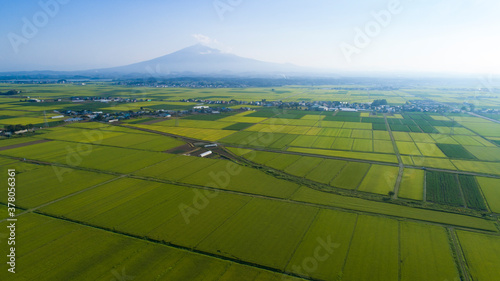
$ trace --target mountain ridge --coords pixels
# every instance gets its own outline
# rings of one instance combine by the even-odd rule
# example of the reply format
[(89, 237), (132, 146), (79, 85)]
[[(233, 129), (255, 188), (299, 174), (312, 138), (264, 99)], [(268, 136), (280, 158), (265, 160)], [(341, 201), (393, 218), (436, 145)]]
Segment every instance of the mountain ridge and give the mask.
[(307, 72), (306, 68), (301, 67), (289, 64), (282, 64), (266, 62), (249, 58), (242, 57), (232, 54), (200, 44), (196, 44), (157, 58), (127, 65), (109, 68), (90, 70), (99, 73), (113, 73), (130, 74), (134, 73), (156, 75), (160, 76), (184, 73), (200, 74), (204, 75), (225, 74), (231, 74), (235, 75), (242, 74), (258, 74)]
[(221, 77), (280, 77), (288, 75), (307, 75), (314, 72), (318, 72), (308, 68), (294, 65), (288, 63), (284, 64), (267, 62), (249, 58), (242, 57), (200, 44), (196, 44), (171, 53), (163, 56), (144, 61), (121, 66), (86, 70), (70, 71), (60, 71), (46, 70), (28, 71), (0, 72), (0, 76), (9, 77), (13, 78), (17, 76), (29, 77), (46, 76), (77, 76), (105, 78), (114, 78), (162, 77), (200, 76)]

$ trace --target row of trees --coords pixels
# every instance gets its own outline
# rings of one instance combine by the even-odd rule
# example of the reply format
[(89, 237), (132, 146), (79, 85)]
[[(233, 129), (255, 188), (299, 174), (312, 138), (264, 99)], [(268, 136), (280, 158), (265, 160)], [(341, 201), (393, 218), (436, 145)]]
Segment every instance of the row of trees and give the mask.
[(0, 92), (0, 95), (16, 95), (20, 93), (20, 91), (12, 90), (10, 90), (6, 92)]
[(9, 125), (5, 126), (5, 131), (13, 133), (12, 132), (28, 129), (32, 129), (34, 126), (33, 124), (23, 125), (20, 124), (16, 125)]
[(384, 105), (388, 105), (388, 103), (386, 99), (376, 99), (378, 100), (374, 100), (374, 101), (371, 105), (373, 106), (371, 107), (376, 107)]

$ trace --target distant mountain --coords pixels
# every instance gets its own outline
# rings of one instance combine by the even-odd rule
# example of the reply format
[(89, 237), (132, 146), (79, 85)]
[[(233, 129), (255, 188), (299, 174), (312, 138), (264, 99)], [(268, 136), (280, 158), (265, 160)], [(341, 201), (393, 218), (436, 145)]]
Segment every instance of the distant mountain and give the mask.
[(159, 77), (192, 77), (199, 76), (222, 77), (282, 77), (288, 75), (305, 75), (313, 73), (313, 69), (287, 64), (272, 63), (246, 58), (231, 54), (199, 44), (183, 49), (167, 55), (146, 61), (123, 66), (109, 68), (77, 71), (32, 71), (10, 72), (0, 73), (0, 78), (23, 79), (31, 78), (32, 79), (69, 77), (82, 78), (116, 78)]
[[(242, 57), (205, 46), (200, 43), (160, 57), (145, 61), (123, 66), (109, 68), (75, 71), (54, 71), (48, 70), (5, 72), (0, 72), (0, 80), (67, 79), (116, 79), (197, 77), (232, 78), (279, 78), (287, 79), (291, 77), (304, 78), (327, 78), (338, 79), (343, 77), (380, 78), (452, 79), (468, 79), (475, 80), (478, 75), (468, 74), (395, 71), (349, 71), (317, 69), (288, 64), (273, 63)], [(500, 80), (499, 76), (495, 76), (492, 81)]]
[(155, 76), (165, 76), (172, 75), (177, 76), (181, 74), (200, 75), (238, 75), (278, 74), (303, 73), (310, 70), (290, 64), (282, 64), (272, 63), (241, 57), (231, 54), (199, 44), (183, 49), (167, 55), (146, 61), (123, 66), (89, 71), (95, 74), (141, 74)]

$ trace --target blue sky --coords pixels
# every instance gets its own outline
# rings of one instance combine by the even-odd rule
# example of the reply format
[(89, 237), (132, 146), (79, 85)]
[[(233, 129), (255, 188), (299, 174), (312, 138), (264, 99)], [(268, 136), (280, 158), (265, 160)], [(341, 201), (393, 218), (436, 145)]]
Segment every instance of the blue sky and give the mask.
[[(3, 2), (0, 14), (0, 71), (49, 69), (54, 70), (79, 70), (123, 65), (158, 57), (200, 42), (238, 55), (261, 60), (337, 70), (360, 71), (401, 71), (430, 72), (487, 73), (500, 74), (500, 1), (494, 0), (311, 0), (200, 0), (180, 1), (158, 0), (84, 0), (19, 0)], [(39, 3), (57, 3), (58, 11), (48, 14)], [(36, 32), (27, 32), (26, 21), (36, 27)], [(386, 15), (378, 20), (374, 14)]]

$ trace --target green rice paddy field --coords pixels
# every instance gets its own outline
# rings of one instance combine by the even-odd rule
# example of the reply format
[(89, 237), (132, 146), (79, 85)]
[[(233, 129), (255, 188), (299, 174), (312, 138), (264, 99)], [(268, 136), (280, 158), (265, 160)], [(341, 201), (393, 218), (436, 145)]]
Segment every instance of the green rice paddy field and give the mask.
[[(0, 280), (122, 280), (186, 280), (330, 280), (339, 281), (384, 280), (496, 280), (500, 261), (499, 235), (500, 191), (500, 124), (466, 114), (444, 115), (433, 113), (373, 114), (366, 112), (323, 112), (269, 108), (251, 106), (254, 110), (215, 115), (188, 115), (176, 120), (166, 118), (159, 122), (150, 117), (121, 122), (120, 126), (94, 122), (82, 122), (44, 128), (29, 136), (0, 139), (0, 167), (16, 170), (17, 239), (16, 244), (17, 274), (8, 273), (5, 261), (0, 265)], [(61, 102), (27, 103), (15, 98), (0, 98), (0, 125), (32, 124), (43, 126), (58, 111), (86, 107), (106, 112), (146, 109), (187, 110), (200, 103), (178, 101), (184, 99), (287, 100), (291, 101), (331, 99), (353, 102), (368, 102), (365, 91), (301, 87), (242, 89), (178, 89), (124, 88), (102, 83), (91, 83), (86, 87), (75, 85), (18, 85), (30, 97), (47, 99), (64, 98)], [(369, 91), (393, 104), (403, 104), (409, 100), (432, 97), (448, 102), (454, 98), (440, 99), (436, 89), (425, 93), (413, 90)], [(66, 99), (73, 96), (94, 96), (97, 91), (104, 96), (152, 99), (132, 104), (74, 103)], [(2, 253), (7, 252), (7, 195), (0, 192), (0, 238)], [(220, 146), (208, 158), (194, 157), (197, 141), (214, 142)], [(0, 180), (7, 183), (7, 173), (2, 173)], [(0, 84), (0, 92), (12, 85)]]
[[(30, 243), (39, 243), (40, 250), (50, 251), (76, 236), (86, 238), (75, 246), (75, 251), (87, 250), (77, 256), (92, 255), (92, 248), (100, 247), (104, 256), (108, 248), (107, 241), (117, 249), (107, 259), (119, 260), (126, 251), (135, 252), (136, 248), (129, 249), (123, 241), (111, 242), (115, 239), (131, 239), (130, 243), (145, 243), (108, 232), (128, 233), (134, 237), (148, 237), (160, 248), (164, 242), (176, 247), (195, 248), (204, 255), (199, 260), (210, 260), (212, 256), (224, 256), (259, 264), (279, 271), (283, 270), (299, 276), (335, 280), (341, 275), (343, 280), (361, 280), (367, 273), (358, 271), (356, 264), (365, 263), (378, 270), (374, 280), (394, 280), (398, 278), (399, 266), (404, 274), (422, 273), (430, 265), (441, 270), (438, 274), (455, 277), (457, 271), (450, 251), (440, 239), (446, 241), (445, 229), (423, 223), (406, 223), (398, 220), (338, 211), (328, 209), (222, 192), (216, 195), (212, 194), (204, 207), (197, 206), (193, 198), (205, 193), (201, 190), (195, 191), (188, 187), (177, 186), (131, 179), (120, 179), (44, 207), (40, 211), (53, 217), (42, 217), (38, 215), (25, 215), (18, 218), (33, 230), (23, 232), (22, 241), (31, 235), (43, 233), (41, 241), (35, 240)], [(399, 231), (420, 237), (426, 235), (433, 236), (428, 246), (415, 245), (415, 239), (400, 237)], [(322, 254), (316, 270), (311, 270), (307, 262), (312, 250)], [(105, 271), (107, 263), (111, 266), (111, 270), (123, 262), (107, 260), (99, 266)], [(186, 214), (178, 210), (184, 206), (198, 209), (198, 213)], [(414, 258), (398, 266), (397, 255), (405, 255)], [(21, 253), (20, 260), (29, 262), (39, 251), (25, 255)], [(435, 256), (424, 259), (415, 258), (431, 249)], [(99, 246), (93, 244), (93, 235), (106, 235), (111, 238), (99, 238)], [(59, 270), (53, 273), (63, 276), (76, 273)], [(82, 261), (70, 259), (63, 264), (75, 263), (70, 269)], [(94, 227), (78, 226), (79, 221)], [(51, 255), (55, 258), (64, 259), (64, 255)], [(55, 241), (43, 247), (43, 241)], [(43, 268), (50, 259), (35, 268)], [(74, 248), (64, 249), (68, 255)], [(64, 228), (69, 228), (70, 234), (65, 234)], [(366, 263), (372, 258), (378, 263)], [(223, 273), (210, 272), (218, 277)], [(67, 223), (67, 219), (77, 223)], [(403, 231), (411, 226), (411, 231)]]
[[(19, 245), (25, 245), (17, 249), (17, 263), (23, 265), (18, 267), (16, 274), (8, 273), (5, 265), (2, 265), (0, 275), (3, 280), (116, 280), (120, 278), (143, 280), (233, 280), (238, 277), (245, 276), (246, 280), (300, 280), (274, 272), (232, 262), (214, 257), (180, 249), (127, 236), (115, 234), (111, 232), (40, 215), (26, 214), (20, 220), (17, 239)], [(2, 242), (2, 252), (7, 249)], [(7, 222), (1, 222), (3, 230)]]

